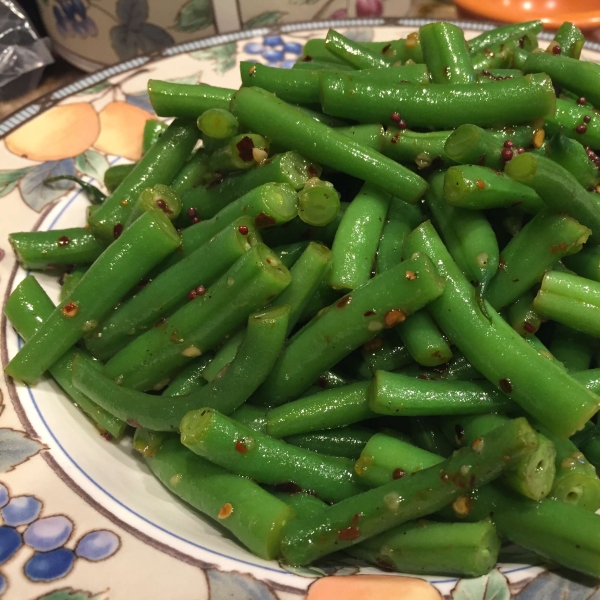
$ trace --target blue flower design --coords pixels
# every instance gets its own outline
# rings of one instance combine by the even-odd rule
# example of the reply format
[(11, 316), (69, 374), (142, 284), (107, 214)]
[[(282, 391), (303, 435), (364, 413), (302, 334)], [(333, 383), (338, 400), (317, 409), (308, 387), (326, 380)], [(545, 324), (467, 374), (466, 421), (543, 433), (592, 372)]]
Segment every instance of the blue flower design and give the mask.
[(294, 42), (286, 42), (279, 36), (265, 36), (262, 43), (254, 42), (249, 42), (244, 46), (244, 50), (247, 54), (254, 55), (247, 60), (252, 62), (262, 62), (272, 67), (291, 68), (302, 53), (302, 45)]
[(97, 27), (93, 20), (88, 17), (86, 11), (86, 7), (81, 0), (57, 0), (57, 4), (53, 5), (53, 13), (55, 17), (57, 28), (62, 35), (79, 36), (84, 38), (97, 35)]

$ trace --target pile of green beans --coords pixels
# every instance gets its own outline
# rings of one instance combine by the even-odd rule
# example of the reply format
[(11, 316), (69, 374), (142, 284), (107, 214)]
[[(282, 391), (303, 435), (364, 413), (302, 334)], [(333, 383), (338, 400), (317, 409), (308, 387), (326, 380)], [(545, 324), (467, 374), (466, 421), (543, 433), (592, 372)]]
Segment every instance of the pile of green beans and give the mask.
[(165, 488), (223, 526), (256, 556), (301, 567), (338, 550), (386, 570), (477, 578), (493, 568), (503, 539), (588, 576), (600, 577), (600, 434), (595, 414), (600, 409), (600, 66), (579, 59), (585, 38), (572, 23), (564, 23), (546, 50), (537, 47), (541, 21), (503, 26), (468, 40), (457, 25), (431, 22), (400, 41), (364, 43), (331, 29), (324, 40), (310, 40), (293, 70), (242, 61), (239, 90), (150, 80), (147, 89), (156, 114), (174, 121), (148, 120), (140, 162), (110, 168), (88, 211), (86, 228), (14, 233), (8, 239), (23, 270), (55, 273), (63, 278), (60, 304), (56, 308), (32, 275), (20, 279), (5, 305), (5, 314), (25, 343), (4, 369), (16, 381), (32, 386), (47, 371), (107, 439), (120, 439), (135, 429), (133, 445)]

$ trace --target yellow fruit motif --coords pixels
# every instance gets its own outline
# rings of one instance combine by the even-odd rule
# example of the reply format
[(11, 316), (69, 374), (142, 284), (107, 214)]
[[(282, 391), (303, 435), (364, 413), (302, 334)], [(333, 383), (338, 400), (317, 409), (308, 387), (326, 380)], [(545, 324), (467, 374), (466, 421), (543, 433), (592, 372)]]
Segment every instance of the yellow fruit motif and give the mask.
[(5, 138), (5, 143), (8, 150), (14, 154), (31, 160), (40, 162), (56, 160), (77, 156), (93, 145), (97, 138), (100, 130), (100, 125), (98, 115), (90, 103), (74, 103), (54, 107), (29, 121)]
[(353, 576), (340, 576), (326, 577), (315, 581), (309, 588), (306, 600), (332, 600), (338, 598), (345, 600), (382, 600), (386, 599), (411, 600), (441, 600), (440, 594), (432, 585), (421, 579), (406, 577), (378, 575), (357, 575)]
[(120, 101), (114, 101), (109, 104), (99, 113), (100, 123), (100, 134), (95, 142), (94, 147), (98, 150), (105, 153), (124, 157), (135, 161), (141, 158), (144, 125), (148, 119), (155, 118), (150, 113), (134, 105)]

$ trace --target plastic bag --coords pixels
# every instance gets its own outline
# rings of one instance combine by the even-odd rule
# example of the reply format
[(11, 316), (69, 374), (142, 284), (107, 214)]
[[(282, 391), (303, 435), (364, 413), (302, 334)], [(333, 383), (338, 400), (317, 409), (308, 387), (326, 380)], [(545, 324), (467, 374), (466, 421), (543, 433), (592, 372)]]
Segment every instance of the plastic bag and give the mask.
[(0, 100), (7, 100), (23, 94), (37, 86), (41, 77), (44, 67), (52, 63), (53, 59), (47, 46), (47, 41), (39, 38), (25, 13), (17, 3), (10, 0), (0, 0)]

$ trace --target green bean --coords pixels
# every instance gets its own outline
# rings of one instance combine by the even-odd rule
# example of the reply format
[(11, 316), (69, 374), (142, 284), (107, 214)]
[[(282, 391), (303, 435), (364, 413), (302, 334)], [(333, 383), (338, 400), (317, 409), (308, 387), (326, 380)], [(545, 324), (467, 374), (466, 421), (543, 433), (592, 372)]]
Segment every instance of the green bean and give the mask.
[(459, 380), (466, 381), (484, 378), (467, 360), (460, 352), (455, 352), (452, 360), (434, 369), (435, 373), (440, 379), (449, 380)]
[(190, 85), (162, 81), (153, 79), (148, 79), (148, 94), (153, 108), (158, 116), (165, 117), (184, 117), (196, 119), (207, 110), (215, 108), (227, 109), (234, 90), (203, 84)]
[[(378, 487), (405, 476), (406, 474), (431, 467), (439, 463), (440, 459), (437, 455), (417, 447), (405, 441), (383, 433), (376, 433), (368, 441), (355, 465), (355, 471), (363, 483), (369, 487)], [(399, 459), (403, 467), (398, 467)]]
[(150, 148), (166, 130), (168, 125), (163, 122), (153, 119), (148, 119), (145, 124), (143, 132), (142, 147), (142, 155), (146, 154)]
[(515, 405), (508, 397), (488, 382), (478, 381), (433, 381), (405, 376), (398, 373), (391, 373), (384, 371), (376, 371), (368, 392), (369, 407), (374, 413), (398, 416), (421, 416), (471, 414), (480, 414), (498, 411), (514, 411)]
[(209, 169), (222, 175), (234, 171), (241, 171), (248, 170), (255, 167), (267, 158), (270, 144), (268, 140), (261, 136), (256, 134), (240, 134), (230, 138), (221, 146), (212, 153), (208, 163)]
[(300, 257), (310, 242), (304, 241), (302, 242), (296, 242), (289, 244), (274, 247), (273, 250), (278, 257), (287, 268), (290, 269)]
[(85, 266), (75, 267), (71, 272), (63, 274), (60, 292), (59, 301), (63, 301), (71, 292), (73, 289), (79, 282), (88, 269), (89, 268), (86, 264)]
[(390, 195), (376, 186), (369, 183), (365, 183), (356, 197), (347, 209), (336, 232), (332, 247), (333, 261), (328, 281), (329, 285), (335, 289), (348, 289), (353, 290), (369, 281), (376, 253), (391, 199)]
[(99, 322), (119, 301), (123, 295), (134, 285), (155, 265), (179, 245), (179, 237), (162, 211), (153, 211), (142, 216), (95, 261), (68, 297), (61, 302), (51, 315), (5, 368), (5, 372), (16, 379), (33, 385), (49, 367), (87, 333), (96, 328)]
[(588, 248), (584, 247), (581, 251), (573, 255), (563, 257), (563, 262), (565, 266), (574, 271), (577, 275), (600, 282), (600, 247), (593, 246)]
[(522, 72), (526, 60), (529, 54), (530, 53), (522, 49), (515, 49), (513, 56), (513, 64), (515, 69), (519, 69)]
[(73, 375), (74, 385), (108, 411), (130, 423), (157, 431), (177, 431), (184, 416), (190, 411), (203, 407), (217, 407), (228, 415), (246, 401), (265, 378), (277, 357), (284, 342), (289, 306), (275, 308), (252, 314), (248, 319), (248, 331), (234, 359), (224, 373), (209, 384), (182, 396), (173, 396), (171, 402), (165, 402), (164, 397), (148, 394), (120, 386), (95, 368), (75, 359), (73, 363)]
[(492, 484), (478, 490), (472, 504), (469, 520), (480, 520), (487, 517), (491, 517), (500, 535), (519, 545), (561, 565), (596, 578), (600, 576), (599, 562), (600, 554), (598, 550), (600, 539), (600, 518), (580, 507), (549, 499), (535, 502)]
[(394, 371), (407, 365), (412, 362), (412, 358), (406, 347), (399, 341), (395, 331), (388, 330), (364, 344), (361, 351), (364, 360), (371, 371), (381, 370)]
[(92, 264), (100, 255), (104, 248), (87, 228), (71, 228), (69, 229), (12, 233), (8, 235), (8, 240), (16, 256), (17, 262), (26, 270), (48, 269), (56, 269), (67, 265)]
[(446, 362), (452, 358), (452, 351), (448, 343), (444, 338), (431, 317), (426, 311), (421, 310), (411, 316), (405, 321), (396, 325), (396, 331), (405, 345), (411, 357), (419, 364), (425, 366), (437, 366)]
[[(417, 472), (411, 477), (399, 479), (337, 503), (315, 517), (295, 520), (286, 526), (282, 543), (282, 555), (289, 564), (306, 564), (319, 557), (360, 542), (399, 525), (435, 512), (475, 487), (479, 487), (500, 475), (506, 466), (506, 455), (513, 461), (534, 451), (538, 443), (536, 434), (522, 417), (511, 421), (505, 425), (490, 432), (475, 448), (463, 448), (439, 465)], [(461, 472), (461, 467), (465, 467), (466, 475)]]
[[(404, 62), (410, 59), (417, 63), (423, 63), (423, 58), (418, 33), (414, 32), (405, 39), (396, 40), (389, 42), (364, 42), (359, 45), (373, 52), (379, 53), (392, 60)], [(314, 38), (307, 41), (303, 48), (303, 57), (330, 62), (343, 63), (343, 61), (327, 50), (323, 39)]]
[(469, 40), (468, 42), (471, 54), (483, 51), (485, 47), (493, 44), (505, 42), (509, 39), (525, 35), (526, 33), (537, 34), (541, 32), (543, 26), (542, 21), (538, 20), (506, 25), (487, 31)]
[(448, 83), (453, 84), (463, 84), (475, 82), (475, 73), (464, 37), (463, 31), (457, 26), (449, 23), (438, 22), (421, 26), (419, 30), (419, 37), (425, 62), (431, 75), (432, 82), (436, 84)]
[(533, 308), (534, 295), (529, 291), (527, 291), (514, 302), (508, 306), (506, 320), (520, 336), (528, 336), (536, 333), (540, 327), (542, 321), (541, 317), (537, 314)]
[(524, 73), (544, 73), (551, 77), (553, 83), (566, 88), (590, 102), (596, 106), (600, 106), (600, 66), (594, 63), (564, 56), (541, 52), (529, 54), (523, 68)]
[(183, 165), (175, 176), (170, 185), (171, 189), (179, 194), (189, 189), (205, 183), (209, 175), (208, 163), (210, 158), (208, 154), (203, 148), (199, 148)]
[(522, 338), (488, 305), (491, 322), (481, 313), (474, 296), (473, 290), (450, 256), (430, 223), (424, 223), (407, 237), (404, 246), (404, 254), (409, 257), (415, 252), (426, 252), (435, 262), (439, 273), (446, 278), (446, 288), (441, 297), (429, 305), (428, 309), (442, 330), (473, 366), (493, 383), (498, 386), (523, 408), (560, 437), (568, 437), (582, 426), (598, 410), (598, 397), (570, 377), (566, 372), (543, 357)]
[(483, 127), (501, 124), (521, 124), (554, 113), (556, 99), (550, 78), (543, 74), (529, 75), (524, 77), (497, 82), (493, 87), (475, 83), (462, 85), (458, 87), (448, 84), (427, 85), (399, 84), (390, 89), (387, 85), (355, 79), (350, 75), (324, 71), (320, 73), (321, 79), (321, 100), (323, 111), (334, 116), (353, 119), (359, 122), (371, 122), (388, 123), (391, 115), (400, 115), (409, 128), (448, 129), (467, 123), (471, 123)]
[(337, 131), (359, 144), (370, 148), (379, 152), (381, 152), (385, 141), (385, 136), (386, 134), (382, 126), (378, 124), (365, 124), (361, 125), (356, 125), (345, 127), (338, 127)]
[(345, 427), (343, 428), (325, 431), (319, 431), (293, 435), (286, 438), (286, 442), (314, 452), (331, 456), (343, 457), (355, 460), (360, 456), (361, 451), (373, 433), (372, 431), (356, 427)]
[[(292, 187), (286, 184), (266, 183), (254, 189), (228, 204), (213, 217), (195, 224), (182, 232), (182, 252), (168, 259), (173, 264), (195, 252), (221, 231), (241, 217), (253, 218), (255, 227), (264, 228), (287, 223), (297, 215), (297, 196)], [(192, 217), (192, 221), (198, 218)], [(254, 228), (250, 231), (254, 234)]]
[(556, 359), (562, 362), (569, 371), (584, 371), (590, 368), (595, 345), (593, 339), (586, 335), (557, 323), (554, 332), (549, 348)]
[(546, 270), (551, 268), (563, 256), (577, 252), (586, 241), (591, 232), (589, 229), (568, 216), (544, 211), (537, 214), (509, 243), (501, 252), (500, 265), (497, 273), (488, 286), (485, 299), (497, 310), (516, 300), (541, 278)]
[(298, 194), (298, 215), (301, 220), (309, 225), (322, 227), (332, 222), (335, 218), (339, 211), (340, 203), (340, 196), (331, 183), (326, 181), (322, 181), (317, 178), (313, 178), (308, 181), (303, 189)]
[(246, 335), (246, 329), (244, 328), (238, 331), (227, 338), (223, 343), (216, 351), (214, 357), (203, 371), (203, 379), (208, 382), (218, 379), (227, 369), (231, 362), (234, 360), (240, 346)]
[(464, 165), (450, 167), (446, 172), (443, 191), (445, 200), (453, 206), (471, 209), (508, 208), (517, 206), (525, 212), (535, 214), (546, 206), (533, 189), (511, 179), (505, 174), (484, 166)]
[(311, 298), (309, 300), (303, 312), (300, 317), (299, 322), (305, 322), (309, 321), (317, 315), (322, 310), (333, 304), (339, 300), (341, 296), (340, 292), (332, 289), (325, 281), (322, 281)]
[(406, 163), (414, 163), (420, 170), (433, 165), (447, 166), (455, 163), (447, 154), (444, 148), (446, 141), (452, 132), (448, 131), (440, 131), (423, 133), (391, 127), (387, 129), (381, 152), (396, 161)]
[(193, 122), (175, 119), (169, 127), (112, 194), (98, 209), (88, 216), (88, 223), (93, 234), (103, 242), (109, 244), (120, 234), (132, 208), (133, 204), (143, 190), (158, 184), (169, 184), (175, 176), (183, 163), (189, 156), (198, 138), (198, 131)]
[(149, 211), (161, 210), (172, 222), (179, 216), (181, 209), (181, 201), (178, 194), (169, 187), (162, 184), (158, 184), (153, 187), (143, 190), (133, 205), (124, 226), (126, 228), (128, 227), (143, 214)]
[(123, 164), (110, 166), (104, 173), (104, 184), (108, 191), (111, 195), (115, 190), (130, 173), (135, 168), (137, 163), (132, 163), (130, 164)]
[(340, 223), (349, 204), (345, 202), (340, 202), (340, 207), (338, 212), (333, 220), (325, 226), (319, 227), (309, 225), (299, 218), (295, 218), (290, 221), (283, 223), (281, 227), (274, 227), (264, 231), (264, 237), (267, 244), (271, 247), (286, 244), (293, 240), (299, 241), (304, 240), (314, 240), (329, 246), (331, 246)]
[(229, 109), (247, 127), (264, 135), (274, 143), (278, 143), (291, 147), (311, 158), (331, 167), (377, 185), (411, 203), (416, 203), (423, 194), (427, 186), (424, 180), (404, 167), (368, 148), (351, 141), (347, 137), (303, 114), (273, 95), (258, 88), (242, 88), (235, 94)]
[[(40, 328), (43, 322), (49, 318), (55, 306), (34, 277), (28, 276), (18, 285), (8, 298), (5, 307), (5, 313), (7, 317), (22, 338), (26, 341), (32, 337)], [(123, 435), (125, 430), (125, 422), (115, 417), (96, 404), (83, 394), (73, 385), (72, 378), (71, 366), (76, 350), (71, 348), (51, 366), (49, 371), (52, 376), (76, 406), (91, 419), (106, 438), (119, 440)], [(96, 368), (93, 359), (87, 354), (84, 359)]]
[(558, 501), (577, 505), (593, 513), (600, 508), (600, 482), (595, 467), (591, 465), (571, 440), (563, 440), (558, 438), (542, 426), (537, 427), (540, 432), (548, 437), (556, 448), (556, 474), (549, 497)]
[(390, 327), (405, 319), (407, 314), (414, 312), (442, 293), (444, 282), (438, 276), (429, 260), (424, 256), (417, 256), (385, 272), (376, 276), (367, 283), (344, 297), (319, 315), (297, 333), (292, 339), (258, 393), (261, 403), (280, 404), (295, 397), (310, 386), (320, 374), (333, 366), (353, 350), (359, 347), (386, 327)]
[[(555, 466), (556, 450), (552, 441), (541, 433), (537, 433), (539, 445), (536, 450), (527, 456), (511, 463), (502, 477), (502, 481), (520, 494), (538, 502), (549, 494), (552, 488), (556, 470)], [(442, 425), (442, 429), (448, 438), (458, 446), (474, 444), (478, 438), (484, 436), (494, 429), (511, 420), (503, 415), (491, 414), (483, 414), (476, 416), (468, 416), (446, 420)]]
[(301, 492), (294, 492), (272, 491), (273, 495), (291, 507), (295, 512), (297, 516), (309, 516), (316, 515), (328, 506), (327, 503), (324, 502), (310, 493), (299, 491)]
[[(313, 71), (324, 70), (334, 70), (355, 71), (349, 64), (344, 64), (341, 60), (337, 62), (331, 62), (330, 60), (314, 59), (314, 60), (309, 56), (301, 58), (296, 61), (292, 67), (292, 70)], [(313, 41), (324, 41), (322, 40), (312, 39), (314, 40), (308, 40), (307, 43)], [(328, 52), (328, 56), (334, 58), (332, 54)]]
[(580, 143), (565, 136), (563, 131), (559, 130), (548, 140), (544, 146), (546, 156), (570, 172), (581, 185), (589, 190), (594, 190), (600, 181), (598, 167), (590, 158), (587, 151)]
[(444, 198), (445, 172), (437, 172), (430, 179), (430, 188), (425, 197), (425, 201), (430, 209), (450, 253), (469, 280), (479, 287), (479, 295), (483, 294), (497, 271), (499, 263), (499, 252), (497, 240), (493, 230), (487, 219), (482, 212), (449, 205)]
[[(575, 59), (579, 59), (585, 42), (585, 38), (580, 29), (570, 22), (564, 22), (558, 29), (555, 34), (553, 41), (549, 45), (546, 51), (552, 54), (557, 53)], [(558, 51), (554, 49), (558, 46)]]
[(341, 34), (333, 29), (329, 29), (325, 39), (325, 48), (332, 54), (356, 69), (375, 68), (389, 67), (392, 61), (383, 55), (371, 51), (367, 48)]
[(245, 403), (237, 409), (231, 414), (231, 418), (249, 427), (254, 430), (259, 431), (264, 433), (266, 429), (266, 415), (267, 409), (254, 406), (248, 403)]
[(534, 308), (544, 318), (554, 320), (576, 330), (595, 337), (600, 337), (600, 283), (574, 275), (552, 271), (547, 271), (542, 282), (542, 286), (534, 301)]
[[(320, 176), (321, 168), (294, 152), (288, 152), (277, 156), (246, 172), (231, 174), (221, 181), (190, 189), (183, 193), (181, 198), (183, 203), (182, 214), (190, 218), (210, 219), (220, 212), (224, 207), (260, 186), (269, 183), (289, 184), (296, 190), (300, 190), (309, 178)], [(182, 222), (186, 226), (189, 222)]]
[(368, 382), (361, 382), (330, 389), (293, 401), (269, 410), (266, 415), (266, 433), (275, 438), (282, 438), (298, 434), (302, 434), (329, 429), (335, 430), (377, 416), (369, 409), (367, 397)]
[(143, 438), (151, 433), (137, 429), (133, 447), (140, 448), (152, 472), (166, 488), (196, 509), (209, 516), (232, 533), (252, 552), (263, 559), (270, 560), (277, 558), (280, 553), (280, 544), (283, 526), (294, 517), (294, 509), (272, 495), (251, 480), (231, 473), (196, 455), (180, 444), (176, 436), (167, 436), (156, 450), (146, 451), (147, 443)]
[(505, 165), (504, 154), (504, 143), (498, 135), (473, 124), (462, 124), (447, 139), (444, 148), (447, 155), (454, 163), (484, 166), (499, 170)]
[(197, 126), (202, 133), (213, 138), (220, 139), (228, 138), (237, 134), (239, 125), (237, 120), (229, 111), (218, 108), (212, 108), (202, 113), (197, 120)]
[(213, 357), (212, 353), (207, 353), (192, 362), (176, 375), (162, 394), (164, 396), (183, 396), (193, 392), (206, 385), (207, 381), (203, 376), (203, 374), (210, 363)]
[(181, 438), (182, 444), (201, 456), (233, 472), (250, 477), (258, 482), (273, 485), (291, 482), (303, 489), (313, 492), (324, 501), (337, 502), (358, 493), (363, 489), (353, 478), (351, 460), (322, 455), (277, 440), (243, 425), (211, 409), (203, 409), (189, 412), (181, 421)]
[(420, 417), (410, 419), (410, 430), (411, 436), (417, 446), (422, 449), (441, 456), (448, 457), (453, 453), (454, 449), (449, 443), (440, 428), (435, 418)]
[(475, 71), (503, 68), (515, 67), (514, 55), (517, 50), (522, 49), (528, 52), (538, 47), (536, 35), (530, 33), (526, 33), (518, 38), (511, 38), (501, 43), (491, 44), (487, 46), (480, 52), (471, 54), (472, 64)]
[[(302, 63), (307, 67), (300, 70), (296, 69), (283, 70), (256, 63), (241, 61), (240, 70), (243, 85), (247, 87), (259, 87), (274, 94), (279, 98), (290, 103), (310, 106), (319, 105), (319, 70), (310, 68), (313, 63)], [(391, 85), (399, 82), (422, 83), (429, 83), (429, 74), (425, 65), (406, 65), (406, 66), (382, 69), (375, 67), (352, 72), (353, 77), (387, 82)], [(335, 65), (329, 63), (333, 72), (337, 70)], [(344, 72), (343, 67), (339, 72)]]
[(290, 309), (287, 331), (288, 336), (295, 326), (307, 305), (309, 300), (325, 277), (330, 267), (332, 257), (332, 253), (327, 247), (312, 241), (291, 269), (291, 283), (277, 298), (272, 305), (276, 306), (289, 305)]
[[(600, 119), (598, 115), (589, 104), (582, 105), (569, 101), (563, 99), (557, 98), (556, 103), (556, 111), (554, 115), (550, 115), (546, 117), (544, 127), (548, 134), (553, 134), (562, 129), (563, 134), (570, 138), (578, 141), (583, 145), (596, 149), (600, 149)], [(586, 127), (579, 127), (584, 124)]]
[(487, 574), (496, 564), (501, 544), (500, 539), (491, 520), (484, 520), (477, 523), (446, 523), (421, 520), (417, 522), (410, 522), (347, 549), (350, 555), (364, 560), (386, 571), (396, 571), (402, 573), (428, 574), (435, 575), (443, 574), (460, 577), (478, 577)]
[(401, 262), (401, 253), (403, 240), (423, 219), (420, 207), (403, 202), (393, 196), (390, 200), (386, 218), (383, 227), (379, 241), (379, 245), (377, 249), (376, 264), (377, 274), (395, 266)]
[(86, 346), (91, 353), (101, 360), (106, 360), (122, 349), (137, 336), (157, 325), (161, 325), (159, 320), (206, 291), (226, 271), (251, 248), (260, 243), (260, 237), (250, 217), (242, 217), (222, 230), (216, 235), (188, 256), (160, 274), (134, 296), (122, 304), (105, 319), (96, 330), (89, 335), (86, 341)]
[(325, 114), (319, 110), (310, 109), (305, 106), (296, 105), (296, 108), (306, 115), (330, 127), (347, 127), (351, 124), (347, 120), (339, 119)]
[[(525, 74), (518, 68), (493, 68), (489, 69), (485, 69), (476, 75), (476, 79), (478, 83), (490, 83), (504, 79), (521, 77)], [(514, 51), (512, 57), (514, 62)]]
[(145, 390), (156, 386), (161, 388), (176, 371), (187, 364), (191, 359), (213, 348), (227, 335), (243, 324), (251, 313), (266, 305), (271, 298), (281, 292), (290, 282), (290, 273), (272, 252), (261, 243), (249, 250), (229, 268), (207, 292), (196, 297), (174, 313), (163, 323), (143, 333), (109, 360), (104, 369), (105, 374), (127, 387)]

